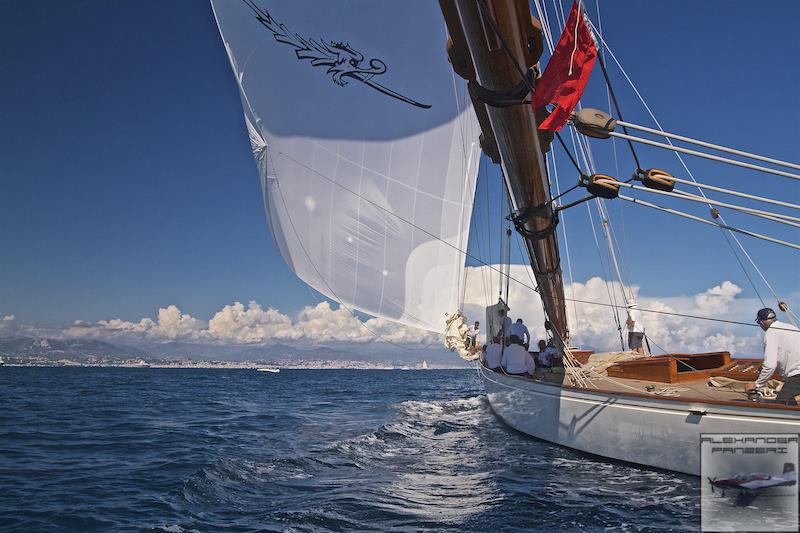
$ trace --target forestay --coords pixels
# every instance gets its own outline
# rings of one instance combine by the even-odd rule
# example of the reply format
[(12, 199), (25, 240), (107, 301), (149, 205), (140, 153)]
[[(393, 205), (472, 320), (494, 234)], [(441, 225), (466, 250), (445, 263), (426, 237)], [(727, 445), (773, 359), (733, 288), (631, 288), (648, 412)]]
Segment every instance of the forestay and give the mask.
[(301, 279), (326, 296), (366, 313), (437, 332), (443, 329), (446, 313), (458, 309), (464, 278), (466, 249), (479, 157), (478, 128), (463, 80), (455, 77), (446, 57), (446, 29), (437, 3), (428, 1), (323, 3), (214, 0), (212, 5), (240, 90), (250, 140), (262, 180), (264, 199), (273, 236), (287, 264)]

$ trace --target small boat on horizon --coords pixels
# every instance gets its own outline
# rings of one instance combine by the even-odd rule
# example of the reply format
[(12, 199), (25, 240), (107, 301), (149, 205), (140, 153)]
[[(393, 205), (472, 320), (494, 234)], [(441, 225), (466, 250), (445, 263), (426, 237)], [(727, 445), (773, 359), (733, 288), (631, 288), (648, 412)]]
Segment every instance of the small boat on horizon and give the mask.
[(256, 368), (257, 372), (280, 373), (280, 369), (278, 368), (272, 368), (264, 367), (262, 368)]

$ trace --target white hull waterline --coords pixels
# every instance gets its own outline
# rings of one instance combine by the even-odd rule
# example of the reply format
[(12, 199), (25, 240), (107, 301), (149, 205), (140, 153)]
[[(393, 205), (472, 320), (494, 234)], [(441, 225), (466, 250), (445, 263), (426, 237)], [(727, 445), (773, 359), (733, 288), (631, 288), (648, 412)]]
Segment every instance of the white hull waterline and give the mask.
[(603, 391), (565, 387), (497, 373), (479, 366), (489, 401), (494, 412), (509, 426), (528, 435), (570, 448), (603, 457), (694, 475), (700, 475), (700, 433), (800, 433), (800, 411), (760, 407), (750, 404), (736, 406), (660, 397), (648, 397)]

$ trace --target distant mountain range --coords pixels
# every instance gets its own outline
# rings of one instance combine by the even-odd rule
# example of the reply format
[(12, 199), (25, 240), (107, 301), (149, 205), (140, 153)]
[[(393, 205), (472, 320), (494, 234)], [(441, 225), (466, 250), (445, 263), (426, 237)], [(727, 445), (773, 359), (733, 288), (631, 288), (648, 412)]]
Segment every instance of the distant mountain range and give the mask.
[(296, 346), (284, 344), (258, 345), (260, 346), (199, 344), (177, 342), (163, 343), (145, 343), (135, 347), (88, 339), (66, 339), (15, 337), (0, 337), (0, 355), (8, 358), (57, 360), (68, 359), (77, 362), (93, 362), (104, 360), (142, 359), (148, 361), (183, 359), (207, 361), (259, 361), (281, 363), (290, 363), (296, 361), (348, 361), (383, 362), (400, 366), (417, 366), (424, 360), (432, 365), (465, 366), (458, 356), (438, 346), (400, 346), (383, 343), (337, 343), (335, 347), (325, 346)]
[(125, 347), (98, 340), (84, 339), (66, 339), (66, 340), (47, 338), (13, 337), (0, 338), (0, 355), (15, 357), (37, 357), (56, 360), (64, 358), (81, 360), (90, 357), (142, 358), (149, 356), (148, 352), (132, 347)]

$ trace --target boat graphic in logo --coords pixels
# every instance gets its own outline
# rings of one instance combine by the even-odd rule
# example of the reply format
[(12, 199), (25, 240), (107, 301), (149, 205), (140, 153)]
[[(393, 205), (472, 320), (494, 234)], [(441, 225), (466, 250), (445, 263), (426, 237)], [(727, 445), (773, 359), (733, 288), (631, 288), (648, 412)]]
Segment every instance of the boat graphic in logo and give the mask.
[(272, 33), (276, 41), (286, 44), (294, 48), (298, 59), (310, 61), (311, 65), (317, 67), (327, 67), (327, 73), (332, 76), (332, 81), (337, 85), (346, 87), (349, 78), (363, 83), (386, 95), (417, 107), (427, 109), (430, 105), (422, 103), (400, 94), (374, 81), (373, 77), (383, 74), (388, 70), (384, 62), (376, 58), (370, 59), (368, 65), (364, 64), (364, 56), (347, 43), (343, 42), (306, 39), (289, 31), (284, 24), (278, 22), (265, 10), (256, 6), (251, 0), (242, 0), (256, 13), (256, 19), (268, 30)]

